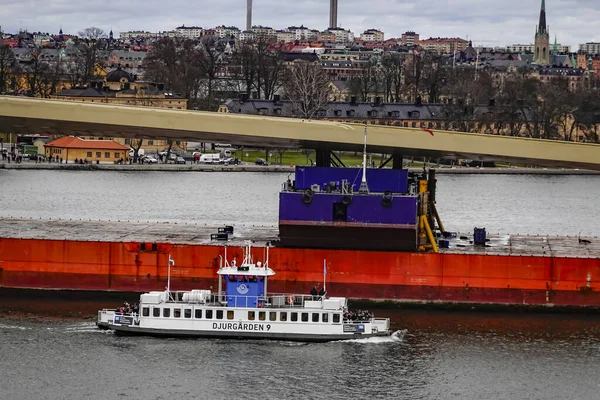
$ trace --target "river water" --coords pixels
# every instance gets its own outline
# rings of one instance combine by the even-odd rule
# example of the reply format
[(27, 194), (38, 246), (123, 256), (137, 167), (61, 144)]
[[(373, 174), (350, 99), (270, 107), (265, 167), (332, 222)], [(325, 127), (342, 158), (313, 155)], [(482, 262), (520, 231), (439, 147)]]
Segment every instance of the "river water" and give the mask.
[[(377, 310), (375, 314), (392, 318), (395, 335), (391, 338), (321, 344), (277, 342), (205, 340), (169, 340), (149, 338), (121, 338), (96, 329), (91, 319), (98, 305), (67, 300), (54, 303), (46, 299), (29, 300), (0, 290), (0, 399), (163, 399), (186, 398), (211, 399), (304, 399), (308, 398), (333, 399), (600, 399), (600, 316), (581, 314), (517, 314), (412, 310)], [(215, 224), (277, 224), (278, 188), (287, 174), (251, 173), (203, 173), (72, 171), (0, 171), (0, 217), (96, 219), (113, 220), (182, 221)], [(600, 176), (561, 176), (439, 175), (437, 202), (443, 219), (449, 230), (469, 231), (484, 226), (491, 232), (566, 235), (599, 235), (596, 206), (600, 193)]]
[[(276, 225), (278, 213), (278, 192), (289, 174), (281, 173), (172, 172), (53, 171), (34, 171), (0, 170), (0, 217), (31, 218), (47, 218), (160, 221), (205, 223), (211, 225), (234, 224), (259, 224)], [(474, 227), (485, 227), (489, 233), (511, 233), (553, 235), (600, 235), (600, 226), (597, 222), (597, 208), (600, 197), (600, 176), (492, 175), (438, 175), (437, 205), (446, 230), (472, 232)]]

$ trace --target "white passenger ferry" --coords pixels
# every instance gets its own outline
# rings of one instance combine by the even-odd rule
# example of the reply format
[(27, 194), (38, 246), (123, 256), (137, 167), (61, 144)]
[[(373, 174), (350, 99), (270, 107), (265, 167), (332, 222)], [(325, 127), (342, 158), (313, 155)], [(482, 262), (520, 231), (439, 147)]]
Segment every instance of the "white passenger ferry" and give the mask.
[(249, 243), (245, 250), (245, 258), (241, 265), (237, 266), (234, 259), (230, 266), (225, 252), (224, 264), (218, 270), (218, 293), (213, 293), (209, 290), (175, 291), (154, 291), (140, 295), (139, 314), (122, 314), (104, 310), (99, 311), (99, 327), (102, 322), (118, 335), (142, 335), (180, 337), (207, 337), (265, 339), (321, 342), (390, 335), (390, 320), (386, 318), (375, 318), (368, 312), (353, 313), (348, 311), (347, 298), (291, 294), (268, 294), (268, 278), (276, 274), (268, 265), (268, 248), (265, 264), (252, 261)]

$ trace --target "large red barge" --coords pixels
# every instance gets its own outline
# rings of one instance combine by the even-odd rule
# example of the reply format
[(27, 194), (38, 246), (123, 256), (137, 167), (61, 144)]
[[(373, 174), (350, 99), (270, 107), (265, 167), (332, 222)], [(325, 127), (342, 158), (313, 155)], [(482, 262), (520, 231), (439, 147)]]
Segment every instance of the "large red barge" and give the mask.
[[(452, 249), (441, 249), (439, 253), (413, 251), (401, 252), (363, 250), (339, 250), (275, 247), (270, 250), (269, 263), (277, 268), (278, 273), (269, 285), (272, 290), (283, 292), (308, 292), (314, 284), (323, 281), (323, 259), (327, 262), (327, 287), (330, 295), (364, 299), (423, 302), (600, 307), (600, 240), (592, 238), (505, 235), (491, 237), (487, 246), (475, 246), (459, 237)], [(169, 253), (176, 264), (171, 270), (171, 287), (183, 290), (217, 285), (214, 273), (224, 255), (224, 244), (211, 241), (209, 235), (218, 229), (199, 225), (85, 221), (0, 219), (0, 287), (138, 292), (163, 289), (167, 282)], [(254, 258), (263, 261), (267, 244), (278, 240), (278, 228), (242, 226), (236, 227), (232, 240), (227, 242), (228, 259), (236, 256), (241, 259), (244, 240), (254, 240)]]

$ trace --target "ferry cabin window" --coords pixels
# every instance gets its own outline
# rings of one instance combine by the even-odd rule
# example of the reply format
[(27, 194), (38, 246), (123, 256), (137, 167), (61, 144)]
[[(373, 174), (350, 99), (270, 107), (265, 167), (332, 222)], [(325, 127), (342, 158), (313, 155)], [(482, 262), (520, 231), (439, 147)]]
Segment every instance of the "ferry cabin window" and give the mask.
[(340, 314), (333, 314), (333, 323), (340, 323)]
[(191, 318), (192, 312), (191, 314), (191, 309), (184, 309), (184, 317), (187, 318)]
[(277, 319), (277, 312), (269, 312), (269, 320), (272, 321), (276, 321)]
[(216, 313), (216, 318), (219, 319), (223, 319), (223, 314), (224, 316), (223, 310), (217, 310)]
[(255, 320), (255, 312), (253, 311), (249, 311), (248, 314), (248, 320), (252, 320), (251, 321)]
[(164, 308), (163, 311), (163, 317), (167, 318), (170, 317), (170, 309), (168, 308)]
[(323, 313), (322, 316), (322, 322), (327, 323), (328, 321), (328, 313)]
[(312, 313), (312, 322), (319, 322), (319, 313)]
[(212, 319), (213, 317), (213, 310), (206, 310), (205, 317), (207, 319)]
[(291, 315), (291, 321), (293, 322), (297, 322), (298, 320), (298, 313), (294, 312), (292, 312)]
[(266, 318), (266, 312), (262, 311), (260, 311), (259, 314), (259, 320), (264, 321)]
[(230, 320), (234, 319), (234, 311), (232, 310), (228, 310), (227, 313), (227, 319)]
[(153, 316), (156, 317), (160, 317), (160, 308), (153, 308)]
[(281, 312), (280, 315), (280, 321), (287, 321), (287, 312)]
[(150, 307), (143, 307), (142, 314), (144, 317), (148, 317), (150, 315), (149, 308)]
[(308, 322), (309, 318), (308, 317), (308, 313), (303, 313), (302, 312), (301, 317), (302, 322)]
[(197, 319), (201, 319), (202, 317), (202, 309), (196, 309), (195, 312), (195, 318)]
[(181, 316), (181, 309), (177, 308), (175, 309), (174, 310), (174, 317), (176, 318), (180, 318)]

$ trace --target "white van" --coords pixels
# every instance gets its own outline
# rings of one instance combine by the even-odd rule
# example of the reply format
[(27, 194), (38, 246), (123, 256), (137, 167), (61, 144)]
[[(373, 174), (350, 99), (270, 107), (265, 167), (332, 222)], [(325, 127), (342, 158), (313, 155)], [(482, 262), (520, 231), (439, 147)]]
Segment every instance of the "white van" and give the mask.
[(212, 164), (219, 163), (220, 161), (220, 154), (204, 154), (200, 156), (199, 162), (208, 164)]
[[(132, 158), (133, 158), (135, 153), (135, 149), (131, 148), (130, 147), (129, 153), (129, 157)], [(144, 149), (139, 149), (138, 153), (138, 157), (140, 157), (144, 156), (145, 152)]]

